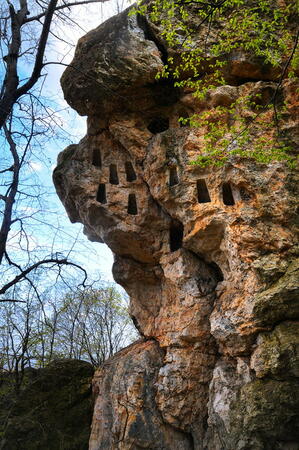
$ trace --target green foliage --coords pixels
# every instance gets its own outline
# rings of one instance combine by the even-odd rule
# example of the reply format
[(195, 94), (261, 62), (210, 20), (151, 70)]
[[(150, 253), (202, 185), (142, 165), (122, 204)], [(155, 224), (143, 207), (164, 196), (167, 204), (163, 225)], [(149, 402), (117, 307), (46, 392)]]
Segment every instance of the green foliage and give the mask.
[[(202, 152), (192, 164), (197, 164), (205, 167), (210, 165), (219, 166), (223, 166), (230, 156), (236, 155), (248, 158), (252, 158), (261, 163), (269, 163), (272, 161), (287, 161), (290, 167), (294, 167), (296, 161), (289, 153), (291, 147), (281, 140), (279, 136), (279, 131), (275, 125), (272, 112), (272, 104), (265, 107), (258, 105), (252, 100), (250, 96), (243, 96), (233, 103), (229, 107), (219, 106), (213, 109), (191, 117), (187, 119), (179, 119), (184, 124), (188, 124), (194, 127), (199, 126), (205, 128), (204, 141), (204, 145)], [(243, 116), (243, 110), (249, 111), (253, 109), (260, 110), (255, 116), (254, 123), (248, 122), (248, 115)], [(277, 114), (278, 121), (281, 114)]]
[[(294, 77), (299, 65), (299, 55), (293, 30), (299, 10), (298, 0), (290, 0), (281, 2), (270, 0), (229, 0), (216, 2), (196, 0), (155, 0), (147, 5), (140, 3), (134, 13), (147, 14), (149, 19), (159, 27), (161, 35), (167, 47), (174, 48), (177, 57), (169, 56), (167, 62), (157, 75), (156, 79), (167, 78), (172, 79), (175, 87), (191, 89), (197, 99), (205, 99), (208, 92), (225, 83), (224, 73), (229, 59), (227, 55), (242, 52), (281, 72), (286, 71), (290, 77)], [(274, 160), (284, 160), (293, 166), (294, 160), (288, 153), (290, 149), (280, 135), (278, 124), (279, 117), (276, 110), (274, 118), (269, 116), (269, 108), (274, 106), (267, 103), (251, 120), (254, 132), (242, 116), (242, 108), (250, 107), (249, 100), (243, 98), (239, 104), (235, 104), (228, 108), (220, 107), (188, 119), (179, 119), (184, 124), (206, 128), (205, 145), (202, 154), (192, 163), (204, 166), (212, 164), (217, 166), (224, 164), (231, 154), (254, 158), (258, 162), (267, 163)], [(256, 125), (260, 126), (260, 131), (256, 132)], [(275, 102), (277, 91), (272, 100)]]

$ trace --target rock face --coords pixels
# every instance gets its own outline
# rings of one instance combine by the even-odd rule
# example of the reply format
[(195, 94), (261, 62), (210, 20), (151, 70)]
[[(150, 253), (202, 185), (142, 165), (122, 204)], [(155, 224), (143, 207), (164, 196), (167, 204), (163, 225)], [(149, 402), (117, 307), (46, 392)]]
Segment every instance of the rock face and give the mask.
[[(126, 11), (87, 34), (79, 42), (74, 60), (63, 76), (62, 83), (67, 101), (81, 114), (88, 115), (88, 133), (78, 145), (72, 145), (60, 154), (54, 176), (57, 191), (72, 221), (82, 222), (89, 239), (107, 244), (115, 254), (114, 277), (129, 293), (131, 300), (131, 315), (143, 338), (108, 361), (98, 372), (94, 380), (95, 406), (89, 449), (166, 449), (227, 450), (298, 449), (299, 432), (298, 413), (298, 264), (296, 242), (296, 191), (298, 179), (285, 163), (257, 164), (254, 160), (233, 156), (224, 167), (203, 168), (189, 163), (201, 150), (206, 129), (179, 126), (178, 118), (228, 105), (243, 95), (254, 95), (261, 99), (277, 88), (277, 73), (242, 56), (232, 58), (227, 84), (210, 92), (205, 101), (195, 100), (190, 92), (176, 89), (167, 81), (156, 81), (155, 76), (164, 63), (167, 50), (147, 20), (129, 16)], [(296, 86), (293, 80), (282, 81), (281, 94), (286, 103), (281, 126), (294, 145), (298, 142), (298, 103), (295, 98)]]

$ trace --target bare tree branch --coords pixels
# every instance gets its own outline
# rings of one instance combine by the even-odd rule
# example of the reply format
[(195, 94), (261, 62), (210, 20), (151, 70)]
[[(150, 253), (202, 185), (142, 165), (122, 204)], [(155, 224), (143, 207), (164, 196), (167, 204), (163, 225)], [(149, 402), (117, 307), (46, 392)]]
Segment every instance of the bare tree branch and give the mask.
[[(61, 5), (57, 6), (58, 0), (50, 0), (45, 11), (35, 16), (27, 18), (29, 14), (26, 0), (20, 1), (21, 9), (16, 13), (13, 5), (9, 3), (9, 7), (11, 24), (11, 42), (8, 53), (4, 58), (7, 65), (6, 70), (5, 79), (1, 90), (0, 107), (0, 129), (1, 129), (12, 111), (13, 104), (23, 95), (29, 92), (37, 82), (41, 75), (42, 70), (44, 66), (44, 60), (45, 50), (47, 45), (54, 14), (57, 10), (58, 11), (75, 6), (86, 5), (92, 3), (100, 3), (107, 0), (84, 0), (77, 2), (64, 3)], [(34, 66), (29, 78), (23, 85), (19, 86), (19, 79), (17, 67), (18, 61), (21, 55), (20, 51), (22, 42), (21, 35), (21, 30), (22, 26), (33, 21), (37, 21), (42, 18), (44, 19), (35, 58)]]
[[(36, 83), (40, 77), (41, 71), (43, 67), (43, 60), (46, 46), (49, 34), (50, 27), (52, 22), (52, 20), (56, 7), (58, 0), (50, 0), (49, 5), (46, 12), (42, 30), (36, 55), (34, 67), (31, 75), (28, 81), (24, 85), (17, 89), (15, 96), (15, 101), (22, 95), (28, 92)], [(0, 122), (0, 128), (1, 126), (1, 120)]]
[(15, 95), (19, 82), (17, 66), (22, 41), (21, 36), (21, 28), (25, 18), (28, 14), (27, 2), (21, 1), (21, 9), (16, 13), (13, 5), (9, 2), (9, 9), (11, 24), (11, 42), (8, 49), (8, 54), (4, 58), (7, 65), (5, 77), (2, 89), (2, 93), (0, 101), (0, 127), (1, 129), (10, 113), (16, 99)]
[(82, 283), (83, 287), (85, 283), (87, 278), (87, 274), (84, 268), (83, 268), (77, 264), (71, 262), (64, 258), (65, 259), (52, 258), (48, 258), (37, 262), (24, 270), (12, 280), (4, 285), (0, 290), (0, 294), (4, 294), (7, 290), (21, 281), (26, 278), (27, 275), (34, 270), (43, 265), (50, 264), (55, 264), (58, 266), (65, 265), (69, 265), (77, 268), (81, 270), (84, 274), (84, 279)]
[(13, 172), (13, 178), (9, 188), (9, 191), (6, 195), (5, 206), (4, 210), (2, 223), (0, 231), (0, 264), (1, 264), (6, 250), (6, 246), (8, 234), (10, 230), (12, 222), (12, 216), (13, 206), (18, 189), (19, 179), (20, 161), (17, 150), (16, 145), (12, 138), (10, 133), (5, 123), (4, 126), (4, 130), (6, 138), (9, 144), (10, 151), (12, 155), (14, 161)]
[[(101, 3), (109, 0), (82, 0), (84, 1), (66, 3), (57, 7), (55, 11), (64, 10), (62, 9), (70, 8), (74, 6), (78, 6), (85, 5), (92, 3)], [(38, 14), (38, 15), (27, 18), (26, 17), (25, 23), (27, 23), (38, 20), (45, 16), (46, 12), (45, 12)]]
[(26, 301), (20, 300), (10, 298), (6, 298), (4, 299), (0, 299), (0, 303), (8, 302), (11, 303), (26, 303)]

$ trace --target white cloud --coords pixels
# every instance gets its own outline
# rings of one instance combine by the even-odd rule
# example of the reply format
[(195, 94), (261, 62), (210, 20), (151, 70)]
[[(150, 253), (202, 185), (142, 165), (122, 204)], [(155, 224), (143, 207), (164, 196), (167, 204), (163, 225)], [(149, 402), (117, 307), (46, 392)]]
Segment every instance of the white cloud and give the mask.
[(43, 165), (41, 163), (33, 161), (29, 161), (28, 163), (30, 170), (30, 171), (35, 172), (39, 172), (43, 169)]

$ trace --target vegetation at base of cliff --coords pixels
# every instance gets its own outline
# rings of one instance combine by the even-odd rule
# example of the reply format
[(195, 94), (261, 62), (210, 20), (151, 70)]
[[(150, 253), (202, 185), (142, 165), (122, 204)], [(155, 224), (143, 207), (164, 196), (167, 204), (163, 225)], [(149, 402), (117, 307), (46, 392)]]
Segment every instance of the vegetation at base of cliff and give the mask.
[(58, 360), (53, 362), (48, 366), (42, 369), (26, 368), (24, 384), (19, 394), (15, 393), (13, 374), (0, 372), (0, 450), (39, 450), (43, 449), (52, 450), (87, 450), (92, 416), (91, 380), (93, 375), (93, 368), (88, 362), (74, 360)]
[(91, 389), (90, 384), (94, 369), (131, 341), (135, 336), (123, 298), (113, 285), (94, 285), (90, 287), (71, 289), (68, 283), (68, 290), (58, 287), (59, 293), (55, 296), (55, 289), (49, 290), (37, 299), (33, 296), (25, 303), (11, 303), (1, 305), (0, 326), (0, 450), (34, 450), (47, 449), (84, 450), (88, 448), (89, 430), (92, 412)]
[(166, 47), (174, 49), (180, 56), (174, 57), (170, 54), (164, 67), (157, 75), (157, 79), (166, 78), (172, 79), (175, 87), (191, 89), (197, 99), (205, 99), (211, 90), (226, 83), (227, 67), (237, 53), (249, 56), (252, 61), (261, 64), (265, 70), (276, 72), (272, 77), (278, 85), (268, 102), (248, 118), (241, 116), (248, 99), (244, 98), (237, 104), (220, 108), (187, 118), (180, 118), (181, 124), (206, 128), (205, 145), (201, 154), (193, 163), (204, 167), (209, 165), (222, 166), (232, 154), (252, 158), (261, 163), (268, 163), (272, 161), (286, 161), (292, 168), (296, 163), (291, 146), (281, 131), (279, 123), (286, 109), (286, 104), (278, 109), (277, 104), (282, 81), (287, 76), (294, 79), (299, 68), (299, 58), (298, 45), (299, 29), (296, 30), (296, 20), (298, 19), (299, 5), (297, 0), (289, 0), (278, 2), (271, 0), (224, 0), (214, 1), (188, 0), (155, 0), (145, 5), (142, 1), (134, 11), (146, 16), (158, 26)]
[(25, 305), (18, 303), (1, 305), (0, 328), (0, 373), (10, 373), (17, 393), (22, 389), (27, 368), (41, 368), (45, 367), (54, 360), (65, 358), (88, 361), (95, 367), (99, 367), (104, 361), (133, 340), (135, 335), (129, 315), (122, 296), (114, 286), (95, 286), (87, 288), (78, 288), (66, 291), (60, 286), (59, 295), (53, 290), (47, 292), (37, 300), (33, 296)]

